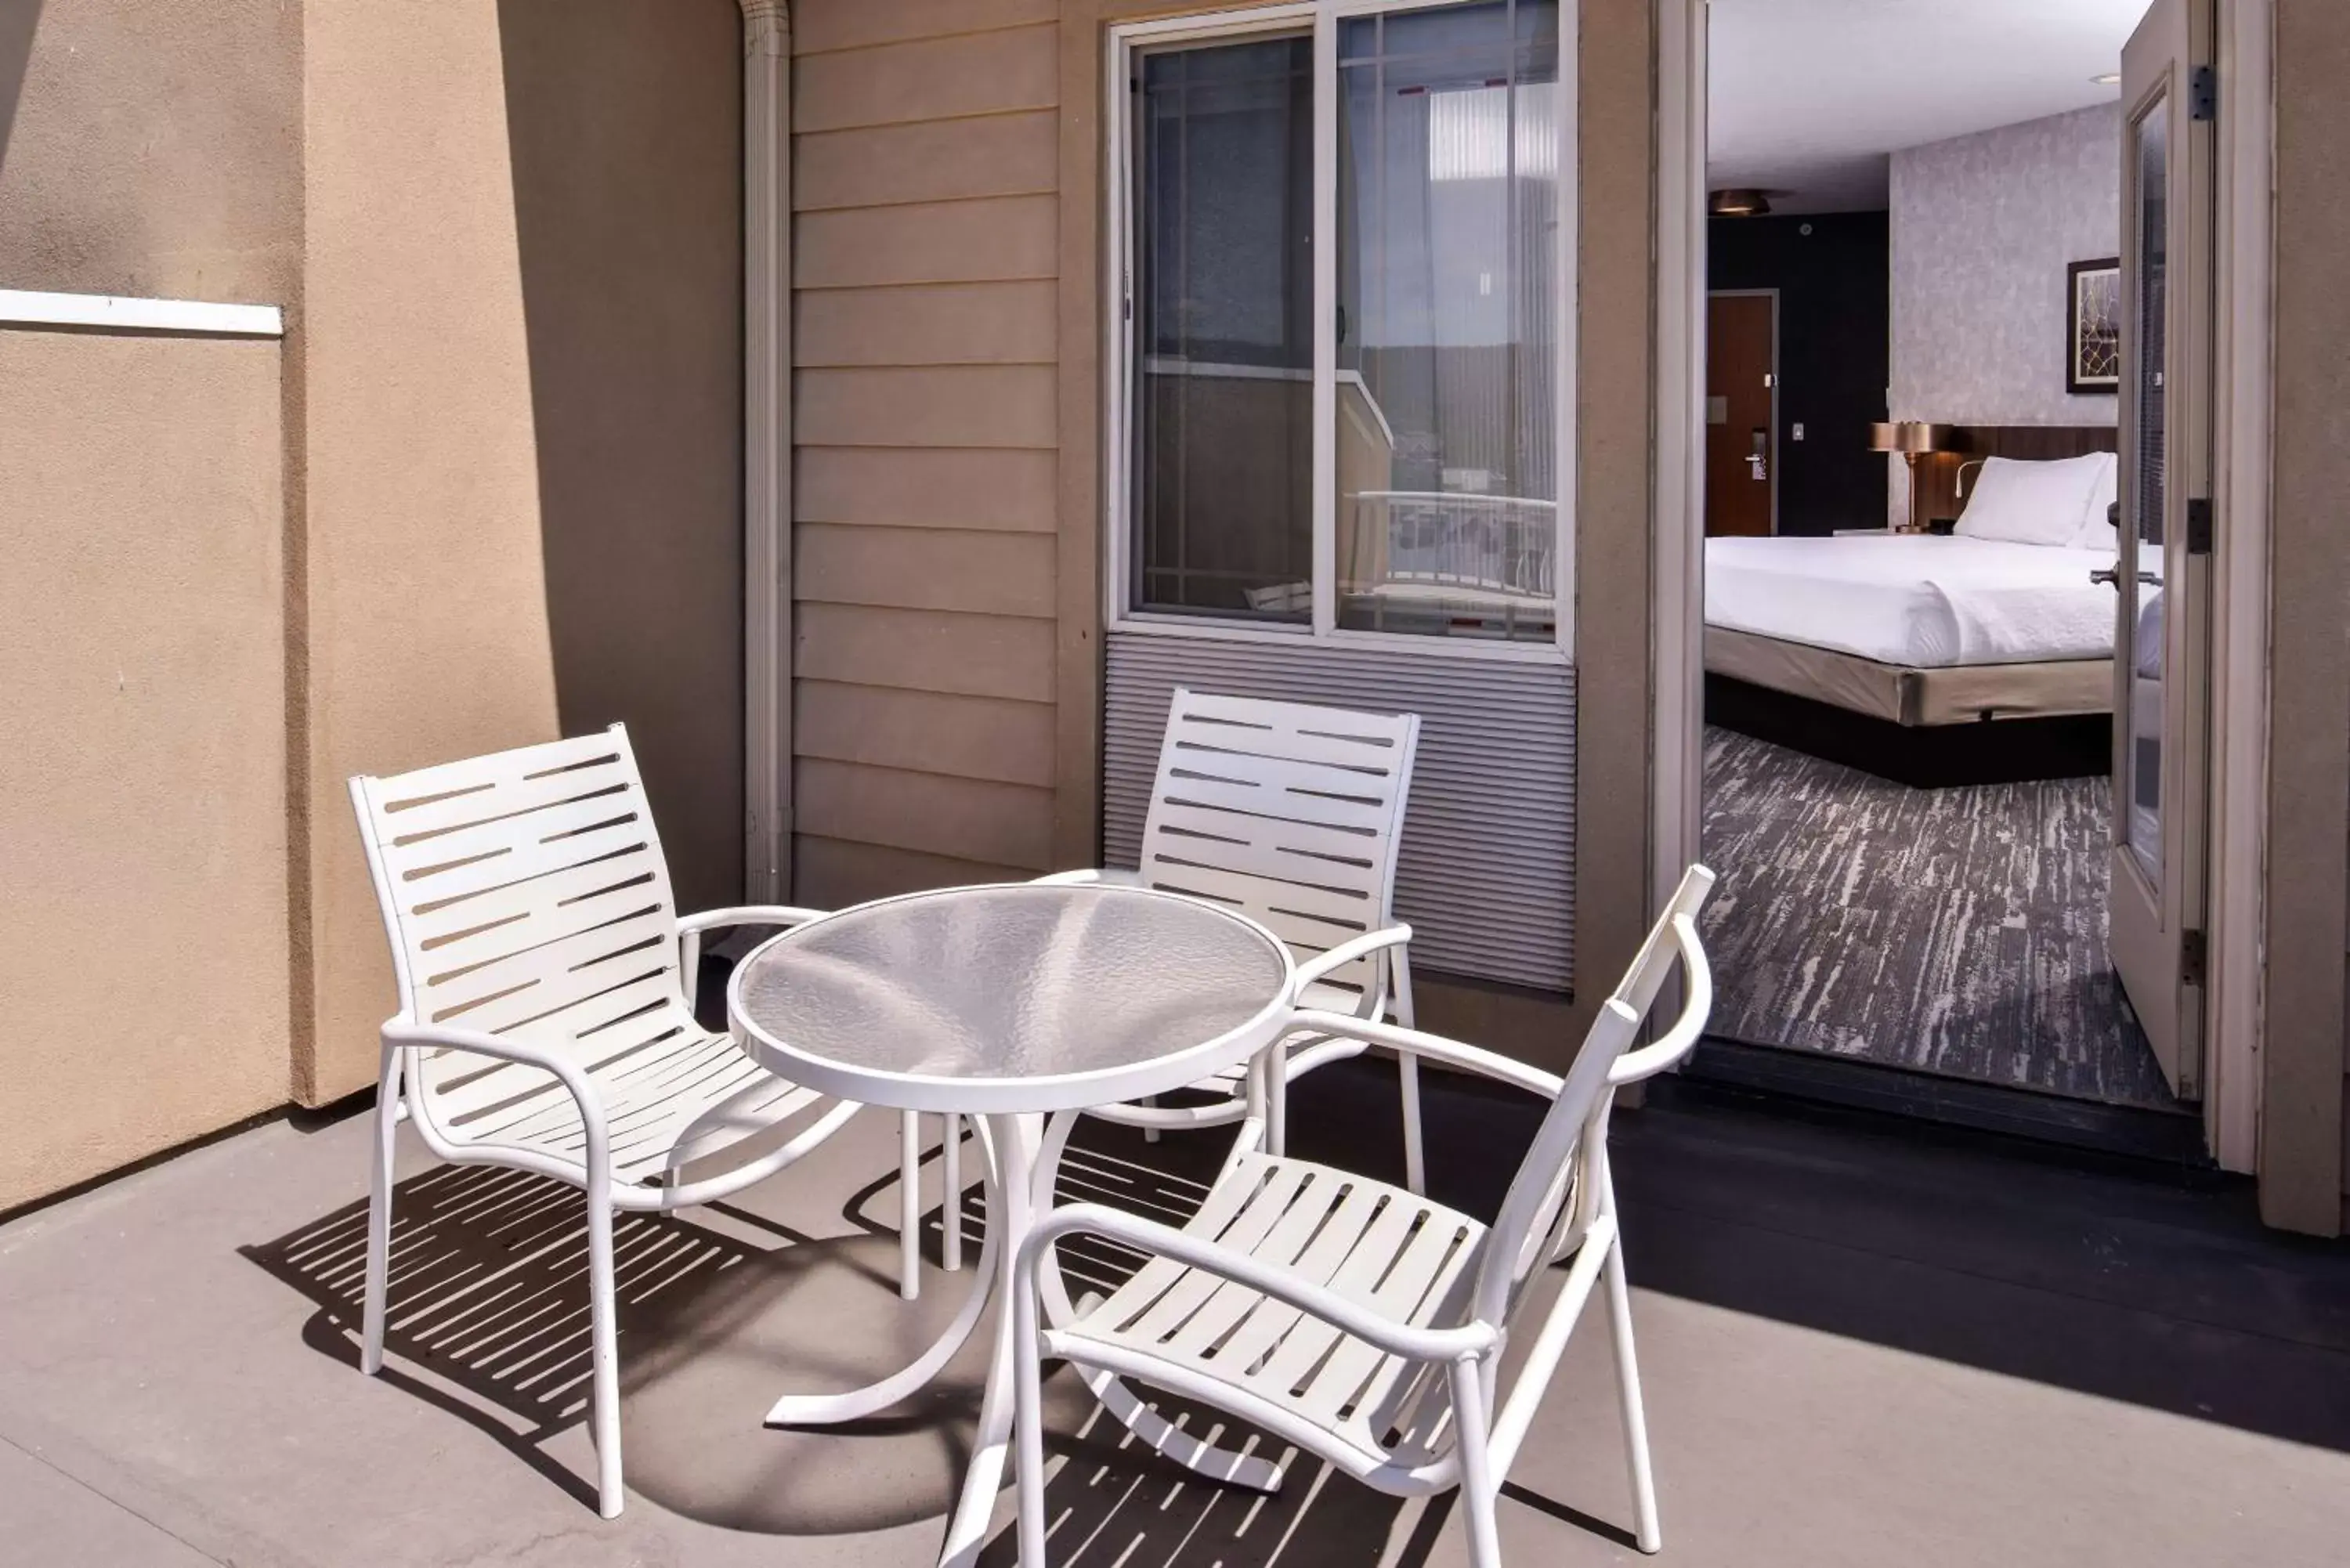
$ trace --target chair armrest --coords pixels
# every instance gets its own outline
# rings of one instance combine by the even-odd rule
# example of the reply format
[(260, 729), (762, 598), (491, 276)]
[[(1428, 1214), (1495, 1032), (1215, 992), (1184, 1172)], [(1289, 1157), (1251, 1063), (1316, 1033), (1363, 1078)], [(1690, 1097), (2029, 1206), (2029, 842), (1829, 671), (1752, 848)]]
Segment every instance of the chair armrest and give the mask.
[(1291, 1027), (1357, 1039), (1388, 1047), (1399, 1053), (1434, 1059), (1513, 1085), (1546, 1099), (1555, 1099), (1563, 1085), (1563, 1078), (1507, 1057), (1450, 1039), (1379, 1021), (1313, 1010), (1302, 1010), (1292, 1015)]
[[(1350, 962), (1392, 949), (1400, 949), (1410, 940), (1411, 929), (1408, 924), (1399, 923), (1353, 938), (1296, 966), (1294, 981), (1295, 994)], [(1383, 1009), (1386, 989), (1383, 983), (1366, 988), (1357, 1018), (1376, 1018)]]
[(387, 1047), (452, 1049), (538, 1069), (554, 1075), (573, 1097), (580, 1113), (586, 1141), (583, 1163), (588, 1177), (591, 1200), (600, 1200), (608, 1189), (610, 1168), (608, 1131), (602, 1105), (592, 1083), (576, 1062), (538, 1047), (476, 1031), (419, 1023), (403, 1016), (386, 1021), (380, 1033)]
[(1615, 1087), (1645, 1079), (1678, 1065), (1700, 1040), (1711, 1013), (1712, 992), (1710, 965), (1691, 916), (1683, 914), (1672, 916), (1668, 926), (1678, 950), (1683, 974), (1684, 999), (1680, 1013), (1666, 1033), (1649, 1045), (1626, 1053), (1612, 1067), (1608, 1082)]
[(828, 911), (785, 906), (742, 906), (708, 910), (681, 919), (677, 925), (681, 935), (693, 934), (714, 929), (751, 925), (791, 927), (820, 918)]
[[(1560, 1077), (1483, 1049), (1376, 1020), (1302, 1009), (1292, 1015), (1291, 1027), (1353, 1038), (1409, 1054), (1426, 1056), (1513, 1085), (1546, 1098), (1555, 1098), (1564, 1082)], [(1681, 960), (1686, 994), (1681, 1012), (1667, 1033), (1652, 1044), (1621, 1056), (1610, 1070), (1608, 1084), (1616, 1088), (1677, 1065), (1700, 1041), (1710, 1014), (1712, 994), (1710, 967), (1691, 919), (1684, 914), (1672, 917), (1669, 926)]]
[(386, 1021), (380, 1031), (386, 1044), (407, 1048), (452, 1049), (538, 1068), (555, 1075), (577, 1096), (599, 1105), (593, 1085), (574, 1060), (540, 1047), (481, 1032), (419, 1023), (402, 1016)]
[(1061, 1236), (1080, 1231), (1100, 1236), (1151, 1254), (1161, 1256), (1256, 1291), (1319, 1319), (1389, 1354), (1426, 1362), (1453, 1362), (1484, 1355), (1499, 1346), (1501, 1335), (1492, 1325), (1478, 1321), (1453, 1328), (1422, 1328), (1399, 1324), (1287, 1272), (1199, 1239), (1166, 1225), (1097, 1203), (1059, 1207), (1039, 1221), (1024, 1242), (1017, 1262), (1022, 1291), (1035, 1289), (1037, 1268), (1045, 1250)]
[(681, 919), (678, 924), (681, 965), (680, 988), (689, 1012), (698, 1008), (701, 939), (708, 929), (747, 926), (793, 927), (822, 918), (827, 911), (785, 906), (738, 906), (709, 910)]

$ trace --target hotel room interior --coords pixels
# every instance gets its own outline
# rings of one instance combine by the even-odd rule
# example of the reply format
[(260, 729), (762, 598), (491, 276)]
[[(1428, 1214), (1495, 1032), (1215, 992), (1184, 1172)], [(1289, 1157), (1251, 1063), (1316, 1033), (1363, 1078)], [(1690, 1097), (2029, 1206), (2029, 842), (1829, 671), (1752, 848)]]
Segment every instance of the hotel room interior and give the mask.
[[(1722, 984), (1714, 1025), (1749, 1070), (1870, 1076), (1912, 1109), (1983, 1084), (2050, 1096), (2048, 1113), (2185, 1122), (2106, 955), (2117, 585), (2116, 577), (2122, 51), (2146, 0), (1987, 0), (1965, 6), (1822, 0), (1714, 0), (1711, 37), (1705, 583), (1705, 856), (1723, 876), (1707, 923)], [(2134, 677), (2135, 700), (2160, 704), (2159, 659)], [(2136, 614), (2158, 626), (2160, 583), (2140, 582)]]

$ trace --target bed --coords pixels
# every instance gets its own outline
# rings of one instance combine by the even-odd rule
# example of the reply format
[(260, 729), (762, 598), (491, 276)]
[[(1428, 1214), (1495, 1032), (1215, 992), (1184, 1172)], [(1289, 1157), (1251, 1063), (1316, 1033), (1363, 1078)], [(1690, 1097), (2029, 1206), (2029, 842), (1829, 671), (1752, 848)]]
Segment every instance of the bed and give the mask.
[(2083, 774), (2109, 766), (2115, 590), (2091, 575), (2113, 567), (2112, 457), (2093, 447), (2064, 461), (1991, 458), (1952, 534), (1707, 539), (1704, 652), (1711, 720), (1908, 782), (1935, 784)]
[(1949, 535), (1889, 535), (1822, 538), (1710, 538), (1706, 551), (1706, 670), (1905, 726), (2107, 711), (2112, 699), (2113, 591), (2090, 580), (2092, 572), (2113, 566), (2114, 553)]

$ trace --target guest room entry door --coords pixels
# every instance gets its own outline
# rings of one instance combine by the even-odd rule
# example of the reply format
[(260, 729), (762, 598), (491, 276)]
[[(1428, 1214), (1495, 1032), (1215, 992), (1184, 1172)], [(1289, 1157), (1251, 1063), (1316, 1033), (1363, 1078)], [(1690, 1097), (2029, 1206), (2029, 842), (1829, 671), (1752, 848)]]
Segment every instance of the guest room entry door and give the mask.
[(1706, 451), (1706, 531), (1709, 535), (1767, 535), (1776, 532), (1777, 462), (1776, 441), (1777, 296), (1775, 290), (1713, 292), (1709, 300)]
[(2211, 356), (2212, 292), (2213, 35), (2210, 0), (2156, 0), (2124, 51), (2119, 522), (2116, 590), (2115, 805), (2109, 942), (2116, 971), (2175, 1093), (2190, 1099), (2201, 1096), (2208, 792), (2209, 591), (2212, 521)]

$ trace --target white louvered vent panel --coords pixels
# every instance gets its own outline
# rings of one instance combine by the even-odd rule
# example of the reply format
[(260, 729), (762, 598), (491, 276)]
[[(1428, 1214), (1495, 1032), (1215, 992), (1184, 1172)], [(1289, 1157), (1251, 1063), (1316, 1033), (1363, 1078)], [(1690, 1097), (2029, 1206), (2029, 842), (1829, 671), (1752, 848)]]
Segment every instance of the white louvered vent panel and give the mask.
[(1173, 687), (1181, 684), (1204, 692), (1420, 714), (1422, 724), (1395, 888), (1397, 915), (1414, 928), (1414, 970), (1455, 974), (1564, 992), (1572, 984), (1575, 692), (1573, 670), (1561, 665), (1464, 659), (1400, 649), (1232, 641), (1114, 631), (1107, 639), (1104, 768), (1105, 864), (1127, 869), (1136, 865)]

